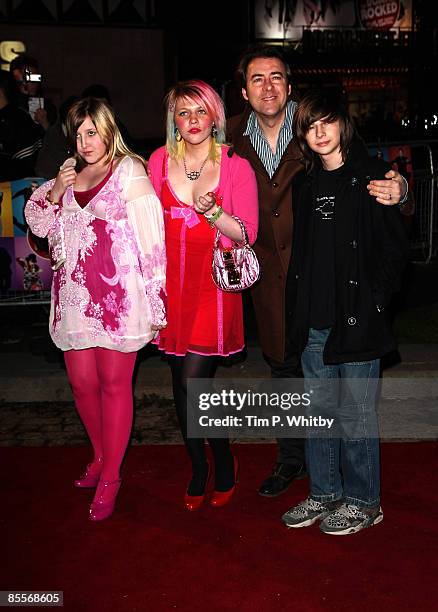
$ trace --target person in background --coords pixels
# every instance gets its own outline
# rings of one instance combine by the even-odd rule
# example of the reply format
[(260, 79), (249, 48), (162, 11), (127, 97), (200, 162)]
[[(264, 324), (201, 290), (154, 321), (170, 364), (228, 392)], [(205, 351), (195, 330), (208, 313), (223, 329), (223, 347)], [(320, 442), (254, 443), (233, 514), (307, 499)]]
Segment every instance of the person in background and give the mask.
[(13, 77), (15, 83), (18, 96), (18, 105), (29, 113), (32, 98), (40, 99), (39, 106), (32, 114), (33, 121), (41, 127), (41, 138), (48, 128), (55, 123), (57, 114), (56, 108), (49, 98), (45, 98), (42, 83), (42, 77), (39, 66), (38, 61), (25, 53), (16, 57), (10, 64), (10, 71)]
[(11, 76), (8, 72), (0, 70), (0, 181), (9, 181), (35, 175), (34, 167), (38, 151), (41, 146), (41, 135), (37, 125), (33, 122), (28, 113), (16, 105), (16, 97), (14, 91), (14, 87)]
[(74, 103), (67, 115), (67, 135), (75, 157), (63, 164), (56, 177), (37, 189), (26, 204), (26, 219), (32, 231), (39, 236), (49, 236), (54, 271), (51, 295), (50, 333), (54, 342), (64, 353), (68, 377), (71, 384), (76, 406), (93, 446), (94, 456), (84, 475), (75, 482), (75, 486), (97, 488), (89, 512), (91, 521), (101, 521), (112, 515), (121, 482), (120, 467), (130, 438), (133, 411), (132, 376), (138, 350), (147, 344), (166, 323), (163, 303), (165, 279), (164, 225), (161, 205), (146, 174), (144, 161), (127, 148), (116, 125), (112, 110), (102, 99), (84, 98)]
[(79, 99), (78, 96), (73, 95), (64, 100), (60, 105), (58, 116), (54, 124), (48, 127), (43, 139), (41, 148), (38, 153), (35, 169), (38, 176), (48, 179), (56, 175), (66, 158), (72, 155), (67, 137), (66, 121), (68, 112), (73, 104)]
[[(174, 399), (181, 429), (192, 466), (192, 477), (185, 494), (184, 503), (189, 511), (197, 510), (203, 502), (212, 467), (207, 460), (204, 439), (187, 437), (187, 379), (192, 378), (209, 378), (214, 376), (219, 357), (227, 357), (244, 349), (242, 299), (239, 293), (223, 292), (214, 285), (211, 273), (212, 253), (216, 230), (220, 230), (225, 246), (231, 241), (242, 242), (242, 231), (233, 214), (244, 223), (251, 244), (256, 239), (258, 222), (256, 181), (249, 163), (236, 155), (225, 144), (225, 114), (222, 100), (210, 85), (202, 81), (193, 80), (179, 83), (166, 95), (167, 127), (166, 144), (151, 155), (148, 166), (154, 188), (161, 200), (165, 215), (167, 266), (166, 278), (168, 325), (159, 335), (158, 347), (168, 355), (172, 376)], [(231, 452), (228, 439), (210, 438), (209, 442), (214, 458), (215, 486), (210, 502), (215, 508), (230, 502), (237, 481), (238, 461)]]
[(90, 96), (102, 99), (113, 108), (115, 116), (116, 123), (124, 141), (130, 149), (134, 151), (136, 150), (135, 143), (126, 127), (114, 109), (110, 93), (107, 87), (103, 85), (95, 83), (86, 87), (81, 94), (81, 97), (86, 97)]
[(336, 432), (308, 430), (306, 457), (310, 483), (310, 496), (283, 515), (283, 523), (292, 528), (308, 527), (319, 520), (322, 532), (333, 535), (348, 535), (377, 524), (384, 518), (380, 502), (380, 468), (378, 426), (376, 408), (381, 357), (393, 350), (396, 344), (385, 313), (394, 292), (399, 290), (408, 252), (408, 241), (398, 207), (378, 206), (367, 190), (368, 178), (383, 179), (390, 165), (370, 156), (355, 131), (351, 118), (338, 97), (327, 91), (314, 91), (305, 95), (294, 112), (293, 131), (305, 161), (306, 174), (294, 200), (294, 243), (289, 274), (293, 317), (291, 328), (291, 345), (301, 354), (306, 390), (311, 398), (310, 415), (334, 418)]
[[(294, 138), (292, 122), (296, 104), (291, 97), (293, 91), (290, 69), (281, 50), (275, 46), (259, 45), (243, 53), (239, 63), (238, 72), (242, 87), (242, 94), (248, 105), (242, 114), (229, 119), (227, 134), (236, 152), (250, 162), (255, 172), (258, 186), (260, 227), (254, 247), (262, 269), (261, 279), (251, 290), (251, 297), (254, 308), (262, 351), (274, 378), (293, 378), (302, 376), (299, 354), (288, 343), (288, 327), (292, 320), (287, 295), (286, 283), (292, 247), (293, 225), (292, 188), (295, 176), (302, 170), (301, 153)], [(277, 460), (271, 474), (260, 486), (259, 495), (271, 497), (283, 494), (295, 478), (300, 478), (305, 475), (304, 440), (295, 438), (278, 439)], [(372, 180), (367, 188), (380, 204), (396, 204), (407, 190), (404, 179), (396, 172), (390, 171), (380, 180)]]

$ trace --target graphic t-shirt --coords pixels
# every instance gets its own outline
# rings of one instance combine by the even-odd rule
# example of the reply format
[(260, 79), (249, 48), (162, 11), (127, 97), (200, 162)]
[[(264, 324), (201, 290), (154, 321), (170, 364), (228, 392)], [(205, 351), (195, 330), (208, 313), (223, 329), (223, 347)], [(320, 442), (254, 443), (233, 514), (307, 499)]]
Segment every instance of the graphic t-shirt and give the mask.
[(314, 223), (313, 246), (310, 318), (310, 327), (317, 329), (324, 329), (333, 325), (335, 318), (335, 205), (339, 182), (343, 172), (343, 167), (330, 171), (322, 170), (319, 175), (314, 206)]

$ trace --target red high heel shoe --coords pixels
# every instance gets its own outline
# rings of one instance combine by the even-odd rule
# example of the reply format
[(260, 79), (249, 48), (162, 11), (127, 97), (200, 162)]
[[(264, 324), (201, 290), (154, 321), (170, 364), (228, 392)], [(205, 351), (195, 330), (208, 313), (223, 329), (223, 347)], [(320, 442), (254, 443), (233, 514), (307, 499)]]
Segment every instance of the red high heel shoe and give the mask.
[(85, 473), (78, 479), (74, 481), (74, 486), (80, 488), (93, 488), (97, 486), (103, 466), (103, 457), (99, 457), (94, 461), (87, 465)]
[(206, 491), (210, 480), (211, 474), (210, 464), (208, 462), (208, 472), (204, 492), (202, 495), (194, 496), (188, 494), (187, 492), (185, 493), (184, 502), (186, 509), (190, 511), (194, 511), (198, 510), (203, 503), (205, 498)]
[(239, 462), (236, 456), (233, 457), (234, 463), (234, 485), (229, 490), (224, 492), (215, 490), (212, 495), (210, 503), (214, 507), (218, 507), (226, 505), (231, 499), (235, 491), (238, 481), (239, 467)]
[(121, 482), (121, 478), (113, 481), (101, 481), (98, 483), (104, 487), (101, 489), (99, 495), (96, 494), (95, 498), (91, 504), (89, 511), (89, 516), (90, 520), (95, 522), (104, 520), (113, 514), (114, 509), (117, 496)]

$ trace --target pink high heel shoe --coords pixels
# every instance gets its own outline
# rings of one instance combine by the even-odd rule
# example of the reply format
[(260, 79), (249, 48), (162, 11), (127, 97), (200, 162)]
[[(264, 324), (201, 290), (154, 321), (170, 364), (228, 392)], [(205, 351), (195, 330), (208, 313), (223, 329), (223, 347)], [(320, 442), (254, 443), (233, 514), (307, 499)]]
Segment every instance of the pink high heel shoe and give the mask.
[(113, 481), (99, 481), (99, 486), (100, 490), (91, 504), (89, 511), (89, 516), (90, 520), (95, 522), (104, 520), (112, 515), (113, 513), (117, 496), (121, 483), (121, 478)]
[(103, 466), (103, 457), (99, 457), (94, 461), (87, 465), (85, 473), (78, 479), (74, 481), (74, 486), (80, 488), (93, 488), (97, 486)]

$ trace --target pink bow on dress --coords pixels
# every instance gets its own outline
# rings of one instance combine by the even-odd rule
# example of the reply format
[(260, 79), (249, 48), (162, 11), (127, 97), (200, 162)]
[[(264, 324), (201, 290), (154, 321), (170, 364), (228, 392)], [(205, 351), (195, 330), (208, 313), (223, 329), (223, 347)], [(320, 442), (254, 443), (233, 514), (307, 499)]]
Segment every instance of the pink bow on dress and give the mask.
[(193, 209), (189, 208), (185, 208), (172, 206), (171, 209), (171, 215), (172, 219), (179, 218), (183, 218), (186, 225), (191, 228), (200, 223), (200, 221), (196, 213)]

